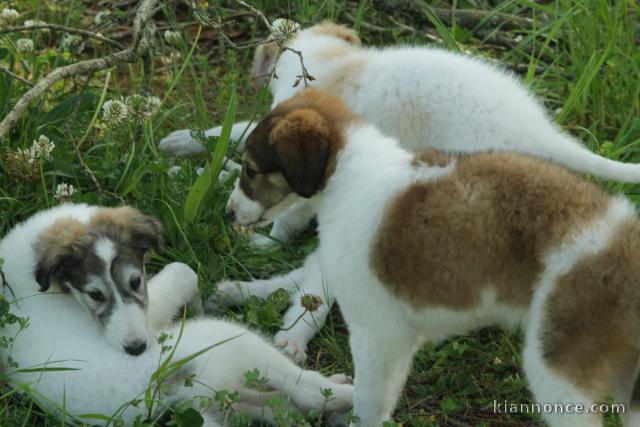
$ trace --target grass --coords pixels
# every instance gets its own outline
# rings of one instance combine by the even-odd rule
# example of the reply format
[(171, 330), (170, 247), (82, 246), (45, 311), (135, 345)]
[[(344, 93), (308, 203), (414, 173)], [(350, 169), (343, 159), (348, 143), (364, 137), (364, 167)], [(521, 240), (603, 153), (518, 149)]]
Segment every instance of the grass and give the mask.
[[(199, 206), (184, 209), (197, 177), (195, 170), (217, 155), (185, 159), (169, 158), (157, 150), (158, 139), (177, 128), (205, 129), (222, 123), (232, 99), (236, 99), (236, 119), (255, 118), (267, 111), (271, 100), (267, 91), (256, 88), (249, 76), (253, 50), (233, 48), (221, 42), (216, 30), (199, 26), (188, 8), (167, 2), (157, 19), (160, 29), (177, 29), (183, 37), (173, 46), (160, 37), (149, 90), (162, 101), (159, 110), (144, 122), (128, 122), (115, 126), (101, 118), (101, 103), (140, 92), (144, 77), (141, 64), (121, 66), (83, 78), (58, 82), (0, 142), (1, 153), (27, 147), (43, 133), (57, 144), (51, 159), (40, 163), (31, 177), (12, 172), (5, 156), (0, 162), (0, 235), (35, 212), (56, 205), (56, 186), (64, 181), (77, 189), (72, 201), (117, 206), (122, 200), (160, 218), (166, 229), (167, 249), (152, 259), (152, 271), (171, 261), (182, 261), (197, 269), (202, 296), (210, 295), (221, 278), (262, 278), (297, 267), (317, 243), (312, 229), (300, 235), (294, 243), (271, 249), (256, 249), (222, 216), (231, 184), (211, 179)], [(418, 2), (413, 14), (405, 14), (399, 6), (392, 17), (381, 10), (390, 1), (298, 0), (281, 1), (265, 0), (251, 3), (269, 18), (288, 17), (306, 26), (327, 18), (350, 24), (359, 30), (366, 44), (383, 46), (397, 43), (436, 44), (493, 59), (516, 71), (547, 106), (560, 125), (582, 139), (593, 150), (605, 156), (630, 162), (640, 162), (640, 41), (637, 34), (640, 8), (634, 0), (562, 0), (538, 2), (527, 0), (474, 0)], [(416, 356), (413, 372), (396, 410), (396, 420), (410, 426), (461, 425), (540, 425), (539, 417), (528, 414), (495, 414), (492, 401), (531, 402), (520, 366), (521, 333), (488, 329), (435, 346), (427, 345)], [(60, 33), (42, 32), (0, 35), (0, 65), (35, 82), (56, 66), (106, 54), (111, 48), (85, 40), (85, 49), (63, 49)], [(352, 372), (346, 328), (336, 308), (326, 326), (311, 343), (307, 366), (325, 372)], [(94, 30), (93, 15), (100, 10), (97, 2), (19, 0), (0, 4), (20, 10), (21, 19), (36, 19)], [(27, 396), (16, 395), (5, 385), (0, 388), (0, 425), (61, 425), (60, 420), (42, 412)], [(234, 1), (212, 3), (224, 17), (237, 16), (234, 22), (225, 26), (226, 34), (239, 45), (265, 37), (265, 28)], [(270, 334), (277, 330), (282, 304), (259, 301), (225, 314)], [(0, 72), (0, 119), (29, 87)], [(99, 31), (112, 38), (122, 33), (126, 44), (130, 11), (123, 5)], [(503, 25), (486, 25), (498, 11), (532, 19), (528, 30), (506, 30)], [(468, 8), (488, 12), (487, 18), (463, 27), (455, 11)], [(612, 191), (621, 191), (637, 201), (637, 186), (605, 183)], [(16, 41), (24, 36), (35, 40), (34, 52), (17, 52)], [(453, 19), (443, 20), (430, 8), (449, 8)], [(171, 178), (166, 173), (175, 163), (183, 169)], [(218, 141), (210, 141), (211, 150), (224, 155)], [(82, 167), (75, 149), (79, 150), (87, 168)]]

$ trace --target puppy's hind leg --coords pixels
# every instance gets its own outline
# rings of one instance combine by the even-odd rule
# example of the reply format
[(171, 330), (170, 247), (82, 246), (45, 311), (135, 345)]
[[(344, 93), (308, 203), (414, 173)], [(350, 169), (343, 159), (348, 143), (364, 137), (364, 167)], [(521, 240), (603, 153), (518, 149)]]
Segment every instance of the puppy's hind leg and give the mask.
[(149, 280), (147, 285), (149, 297), (148, 312), (149, 320), (153, 329), (158, 330), (162, 329), (170, 324), (177, 314), (179, 316), (181, 308), (197, 301), (198, 294), (197, 279), (197, 274), (187, 265), (179, 262), (175, 262), (166, 266), (158, 273)]

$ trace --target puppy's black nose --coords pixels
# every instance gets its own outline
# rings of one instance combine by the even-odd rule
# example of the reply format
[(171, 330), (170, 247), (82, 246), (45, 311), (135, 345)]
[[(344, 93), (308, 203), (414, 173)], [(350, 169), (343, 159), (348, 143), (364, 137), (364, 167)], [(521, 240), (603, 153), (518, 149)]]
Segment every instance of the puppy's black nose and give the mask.
[(127, 354), (137, 356), (143, 353), (146, 349), (146, 342), (142, 341), (135, 341), (130, 344), (123, 347)]

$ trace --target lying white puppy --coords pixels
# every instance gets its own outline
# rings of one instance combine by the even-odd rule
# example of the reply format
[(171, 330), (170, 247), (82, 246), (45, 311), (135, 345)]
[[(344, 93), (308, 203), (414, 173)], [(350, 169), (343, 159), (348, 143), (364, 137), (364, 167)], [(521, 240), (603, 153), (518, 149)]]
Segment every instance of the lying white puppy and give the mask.
[[(599, 177), (621, 181), (640, 182), (640, 166), (613, 161), (592, 153), (579, 141), (562, 131), (548, 116), (534, 95), (513, 75), (481, 59), (434, 48), (414, 47), (364, 48), (354, 30), (330, 23), (321, 23), (298, 33), (288, 45), (303, 52), (306, 66), (316, 79), (312, 84), (341, 98), (349, 108), (368, 122), (374, 124), (385, 134), (398, 139), (404, 148), (411, 150), (430, 148), (463, 153), (502, 149), (532, 154)], [(306, 280), (303, 287), (294, 275), (252, 284), (239, 283), (239, 291), (229, 282), (220, 287), (229, 294), (228, 303), (242, 303), (242, 295), (262, 295), (280, 287), (296, 290), (292, 303), (294, 307), (286, 315), (285, 326), (290, 326), (304, 311), (297, 300), (301, 293), (326, 294), (321, 283)], [(299, 361), (304, 360), (307, 342), (324, 322), (324, 314), (329, 310), (321, 310), (312, 317), (308, 315), (291, 329), (276, 336), (276, 342)], [(286, 50), (275, 65), (277, 78), (270, 81), (274, 106), (304, 88), (301, 83), (296, 89), (292, 86), (300, 72), (299, 57)], [(294, 233), (307, 225), (316, 210), (302, 199), (276, 218), (270, 234), (275, 240), (288, 241)], [(159, 143), (161, 149), (178, 154), (202, 151), (202, 147), (190, 137), (189, 130), (173, 132)], [(260, 74), (270, 71), (278, 49), (273, 43), (257, 48), (254, 72)], [(255, 127), (246, 121), (233, 126), (232, 137), (239, 139)], [(254, 240), (262, 245), (273, 241), (260, 235)], [(228, 207), (233, 210), (238, 201), (231, 197)], [(209, 135), (219, 135), (220, 128), (208, 130)], [(272, 211), (265, 219), (270, 221), (277, 212)], [(241, 151), (245, 145), (243, 140), (238, 146)], [(333, 303), (329, 294), (327, 305)]]
[[(124, 405), (135, 399), (144, 399), (146, 388), (156, 386), (155, 372), (169, 353), (163, 354), (155, 339), (162, 331), (172, 337), (163, 344), (175, 347), (174, 362), (206, 350), (164, 380), (160, 393), (154, 396), (152, 416), (158, 416), (169, 404), (201, 397), (212, 399), (216, 390), (239, 391), (241, 401), (232, 408), (255, 418), (272, 421), (272, 415), (264, 403), (271, 397), (280, 395), (292, 410), (305, 412), (326, 408), (321, 389), (332, 389), (334, 397), (325, 403), (327, 412), (346, 411), (351, 407), (352, 386), (345, 383), (343, 375), (327, 378), (316, 372), (302, 370), (259, 336), (234, 323), (211, 319), (187, 321), (179, 341), (180, 326), (171, 324), (181, 307), (196, 300), (198, 293), (196, 274), (185, 264), (171, 263), (147, 283), (144, 265), (147, 252), (161, 244), (161, 226), (157, 220), (129, 207), (105, 208), (83, 205), (64, 205), (37, 214), (13, 229), (0, 243), (0, 257), (5, 261), (2, 270), (7, 283), (2, 294), (12, 305), (12, 313), (29, 319), (28, 327), (18, 333), (17, 324), (0, 330), (1, 336), (16, 337), (11, 346), (1, 351), (2, 362), (13, 385), (30, 393), (44, 409), (60, 411), (89, 423), (103, 422), (84, 413), (121, 417), (127, 425), (133, 425), (134, 418), (149, 415), (144, 403)], [(255, 369), (267, 379), (271, 391), (261, 392), (246, 386), (244, 374)], [(216, 401), (201, 410), (207, 426), (217, 426), (226, 417)], [(194, 385), (187, 387), (184, 380), (192, 375)], [(55, 371), (57, 367), (71, 370)], [(8, 362), (18, 362), (17, 368)]]
[(628, 408), (622, 416), (626, 426), (640, 426), (640, 285), (640, 219), (633, 204), (622, 197), (613, 197), (594, 185), (553, 164), (518, 154), (500, 152), (454, 156), (431, 150), (414, 154), (400, 147), (398, 143), (357, 118), (337, 97), (309, 90), (279, 105), (259, 123), (247, 142), (234, 212), (239, 223), (246, 224), (243, 218), (261, 219), (268, 211), (308, 196), (318, 211), (319, 248), (306, 265), (324, 279), (336, 297), (349, 330), (355, 369), (354, 413), (358, 426), (377, 427), (390, 418), (407, 376), (413, 354), (427, 340), (437, 343), (453, 336), (498, 323), (521, 327), (525, 330), (524, 370), (531, 389), (541, 407), (557, 408), (541, 415), (551, 427), (602, 427), (602, 403), (610, 396)]

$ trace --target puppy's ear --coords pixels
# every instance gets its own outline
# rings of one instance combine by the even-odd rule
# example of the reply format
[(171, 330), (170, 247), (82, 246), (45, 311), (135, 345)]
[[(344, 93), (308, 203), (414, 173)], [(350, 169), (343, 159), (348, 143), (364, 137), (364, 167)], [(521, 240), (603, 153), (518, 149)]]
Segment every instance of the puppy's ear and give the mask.
[(260, 87), (263, 86), (267, 78), (265, 75), (269, 73), (275, 65), (276, 59), (277, 59), (278, 47), (277, 43), (273, 42), (269, 42), (258, 46), (257, 46), (254, 57), (254, 61), (251, 72), (253, 76), (257, 76), (256, 79)]
[(130, 241), (131, 246), (147, 251), (150, 250), (158, 250), (162, 248), (164, 243), (162, 236), (163, 228), (159, 220), (153, 217), (139, 213), (129, 225)]
[(355, 30), (344, 25), (336, 24), (330, 21), (324, 21), (316, 26), (315, 29), (316, 32), (339, 38), (355, 46), (361, 46), (361, 40), (356, 31)]
[(286, 180), (296, 193), (306, 198), (311, 197), (322, 187), (330, 153), (330, 140), (331, 134), (328, 122), (318, 113), (312, 109), (302, 108), (291, 112), (284, 117), (277, 120), (269, 134), (269, 142), (276, 151), (278, 164)]
[(36, 282), (39, 284), (41, 292), (47, 291), (53, 282), (67, 279), (82, 261), (82, 257), (89, 238), (86, 227), (83, 223), (71, 218), (58, 219), (51, 227), (44, 230), (34, 245), (37, 262), (34, 274)]

